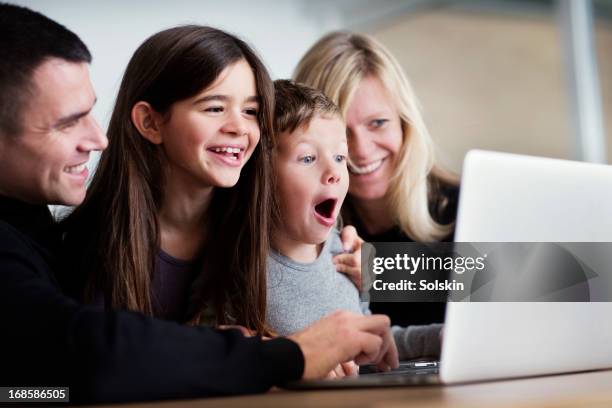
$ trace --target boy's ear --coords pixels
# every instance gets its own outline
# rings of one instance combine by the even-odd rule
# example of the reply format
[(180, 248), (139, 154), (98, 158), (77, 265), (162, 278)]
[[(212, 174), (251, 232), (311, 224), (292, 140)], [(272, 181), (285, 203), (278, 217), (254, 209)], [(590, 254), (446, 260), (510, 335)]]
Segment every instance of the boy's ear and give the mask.
[(142, 137), (143, 137), (153, 144), (161, 144), (163, 140), (161, 134), (159, 127), (160, 115), (153, 109), (149, 103), (142, 101), (138, 101), (133, 107), (131, 113), (131, 118), (132, 122)]

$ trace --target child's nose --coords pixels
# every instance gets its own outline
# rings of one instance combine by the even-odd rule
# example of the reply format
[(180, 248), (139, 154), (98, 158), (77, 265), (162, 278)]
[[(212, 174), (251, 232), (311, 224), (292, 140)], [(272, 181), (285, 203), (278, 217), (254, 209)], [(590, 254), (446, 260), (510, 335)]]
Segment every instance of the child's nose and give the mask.
[(326, 184), (336, 184), (340, 182), (340, 177), (341, 179), (340, 172), (332, 167), (327, 170), (323, 176), (323, 183)]
[(248, 127), (244, 118), (241, 117), (240, 113), (232, 112), (229, 116), (226, 122), (223, 127), (223, 130), (227, 133), (233, 134), (239, 136), (244, 135), (248, 133)]

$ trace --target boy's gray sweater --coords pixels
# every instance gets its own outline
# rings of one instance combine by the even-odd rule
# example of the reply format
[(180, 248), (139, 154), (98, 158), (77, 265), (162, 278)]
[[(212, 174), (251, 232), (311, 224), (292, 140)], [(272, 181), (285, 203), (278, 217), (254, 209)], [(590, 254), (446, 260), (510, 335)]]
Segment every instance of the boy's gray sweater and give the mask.
[[(342, 273), (338, 273), (332, 260), (333, 255), (343, 252), (338, 232), (334, 230), (330, 235), (317, 259), (311, 263), (298, 263), (271, 249), (267, 262), (267, 324), (280, 335), (288, 335), (302, 329), (331, 312), (341, 309), (359, 313), (370, 314), (368, 304), (360, 302), (358, 291), (352, 282)], [(438, 357), (440, 353), (440, 331), (443, 326), (437, 323), (425, 326), (392, 327), (392, 331), (399, 353), (400, 360), (404, 360), (425, 357)]]

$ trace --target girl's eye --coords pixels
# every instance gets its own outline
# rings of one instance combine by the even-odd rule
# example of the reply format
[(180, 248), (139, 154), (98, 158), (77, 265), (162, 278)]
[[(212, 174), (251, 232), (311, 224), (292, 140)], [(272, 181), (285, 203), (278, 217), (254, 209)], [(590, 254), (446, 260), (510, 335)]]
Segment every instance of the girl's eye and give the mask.
[(387, 119), (375, 119), (371, 121), (370, 124), (373, 128), (379, 128), (386, 124), (389, 120)]
[(342, 155), (336, 155), (335, 157), (335, 161), (339, 163), (341, 163), (345, 161), (346, 160), (346, 156)]
[(310, 164), (314, 162), (315, 161), (315, 157), (311, 155), (307, 155), (300, 158), (299, 161), (305, 164)]
[(219, 106), (212, 106), (214, 107), (209, 107), (205, 109), (206, 112), (219, 113), (223, 112), (223, 107)]
[(248, 115), (256, 116), (258, 112), (257, 109), (253, 108), (249, 108), (245, 110), (245, 113)]

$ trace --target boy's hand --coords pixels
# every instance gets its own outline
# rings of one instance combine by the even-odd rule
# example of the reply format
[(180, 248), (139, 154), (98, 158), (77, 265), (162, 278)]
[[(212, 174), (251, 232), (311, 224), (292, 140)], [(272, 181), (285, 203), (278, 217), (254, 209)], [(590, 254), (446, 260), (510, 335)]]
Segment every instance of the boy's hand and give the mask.
[(345, 253), (337, 255), (332, 259), (338, 272), (345, 273), (355, 285), (360, 292), (362, 284), (361, 273), (361, 246), (364, 241), (358, 236), (356, 229), (352, 226), (345, 226), (341, 232), (341, 239)]

